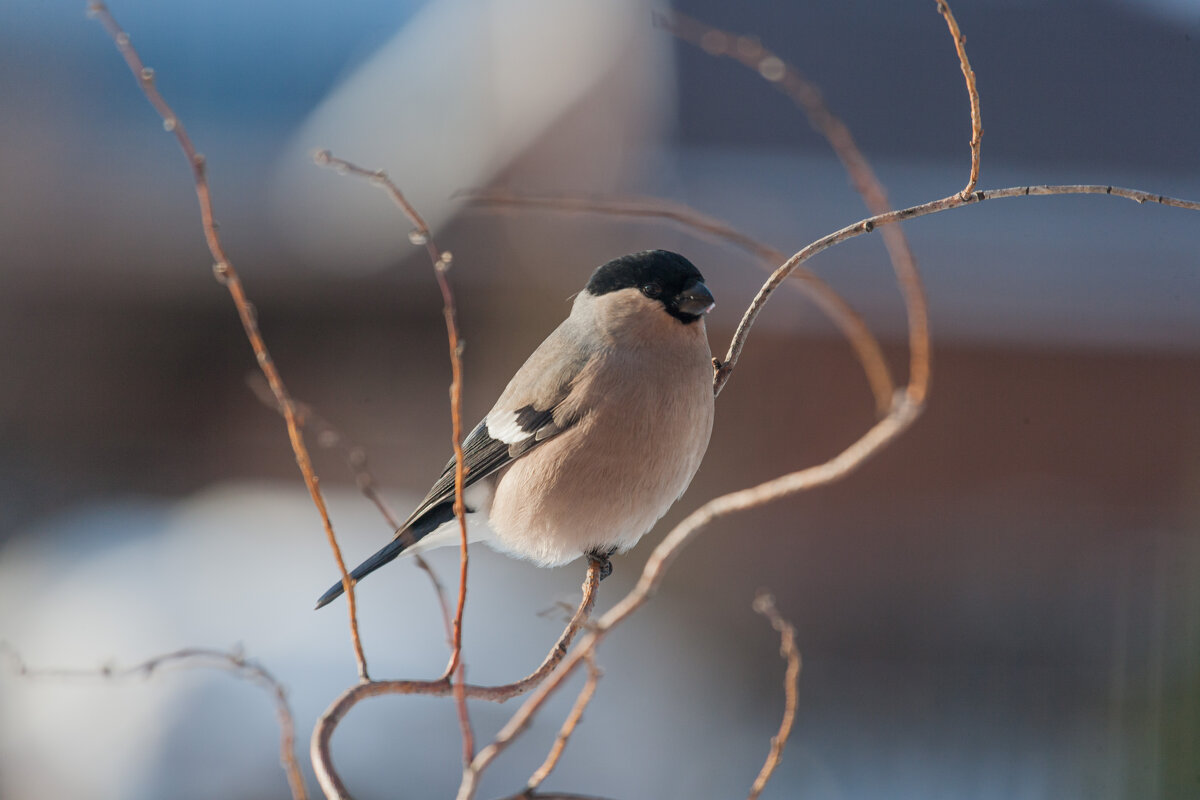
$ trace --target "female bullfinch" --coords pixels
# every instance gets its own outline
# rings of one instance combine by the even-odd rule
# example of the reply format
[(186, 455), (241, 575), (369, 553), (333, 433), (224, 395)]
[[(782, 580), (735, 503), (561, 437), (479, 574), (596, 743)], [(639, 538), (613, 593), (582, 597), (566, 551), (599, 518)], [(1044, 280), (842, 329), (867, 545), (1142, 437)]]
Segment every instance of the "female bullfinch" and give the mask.
[[(715, 304), (698, 270), (685, 257), (663, 250), (649, 250), (620, 257), (599, 267), (575, 299), (570, 314), (532, 354), (508, 384), (492, 409), (464, 440), (466, 506), (488, 513), (490, 526), (476, 536), (503, 551), (545, 566), (558, 566), (585, 555), (607, 562), (609, 555), (631, 549), (688, 487), (707, 449), (714, 415), (713, 368), (703, 317)], [(459, 542), (459, 531), (444, 524), (454, 519), (455, 461), (451, 459), (429, 492), (389, 543), (350, 573), (357, 581), (402, 554)], [(343, 592), (340, 581), (319, 598), (318, 609)]]

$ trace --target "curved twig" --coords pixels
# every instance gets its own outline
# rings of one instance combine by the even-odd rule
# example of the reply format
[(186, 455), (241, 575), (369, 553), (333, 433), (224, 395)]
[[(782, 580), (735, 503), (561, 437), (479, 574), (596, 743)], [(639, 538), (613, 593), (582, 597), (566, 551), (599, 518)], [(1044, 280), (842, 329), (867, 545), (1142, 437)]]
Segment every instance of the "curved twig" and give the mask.
[[(877, 228), (899, 222), (970, 205), (986, 200), (1030, 196), (1044, 196), (1082, 194), (1101, 194), (1128, 199), (1140, 203), (1154, 203), (1191, 210), (1200, 210), (1200, 201), (1192, 201), (1129, 188), (1095, 184), (1091, 185), (1035, 185), (976, 191), (965, 197), (957, 194), (929, 202), (868, 217), (818, 239), (794, 255), (774, 273), (751, 302), (736, 330), (722, 369), (731, 371), (743, 347), (751, 326), (772, 292), (784, 281), (795, 267), (815, 255), (843, 241), (873, 231)], [(924, 392), (911, 400), (918, 402), (923, 400)]]
[(802, 658), (795, 641), (795, 629), (777, 610), (772, 596), (764, 590), (759, 593), (754, 602), (754, 610), (766, 617), (781, 637), (780, 653), (787, 661), (784, 684), (785, 692), (785, 705), (783, 717), (777, 734), (772, 738), (768, 756), (752, 786), (747, 800), (757, 800), (781, 760), (783, 749), (789, 737), (794, 722), (798, 701), (798, 683), (802, 666)]
[(122, 30), (104, 3), (93, 1), (88, 4), (88, 13), (98, 19), (113, 40), (148, 100), (163, 119), (164, 128), (175, 136), (192, 170), (195, 190), (199, 202), (205, 239), (214, 261), (214, 276), (229, 291), (260, 368), (284, 417), (295, 459), (323, 523), (326, 536), (339, 570), (347, 600), (351, 639), (360, 680), (368, 680), (367, 664), (359, 633), (353, 582), (348, 573), (302, 433), (293, 402), (271, 357), (258, 327), (254, 309), (247, 297), (239, 276), (225, 252), (217, 230), (206, 173), (206, 160), (195, 148), (183, 124), (155, 86), (153, 70), (145, 66), (130, 42), (129, 34)]
[[(310, 747), (311, 758), (318, 782), (327, 797), (342, 800), (350, 797), (333, 765), (330, 744), (332, 734), (343, 717), (359, 702), (369, 697), (391, 694), (444, 696), (455, 691), (447, 676), (432, 681), (404, 680), (374, 680), (357, 684), (344, 691), (320, 717), (314, 729)], [(573, 640), (588, 620), (595, 603), (600, 580), (601, 564), (591, 559), (582, 589), (583, 595), (580, 604), (558, 640), (538, 668), (521, 680), (500, 686), (479, 686), (461, 683), (464, 698), (503, 702), (527, 691), (546, 680), (566, 656)]]
[(458, 597), (452, 625), (451, 655), (443, 675), (445, 679), (457, 678), (454, 694), (462, 733), (464, 764), (469, 764), (474, 754), (474, 739), (465, 697), (461, 690), (465, 677), (462, 662), (462, 621), (465, 607), (469, 558), (466, 513), (463, 495), (466, 472), (464, 461), (461, 408), (462, 396), (462, 347), (457, 326), (455, 300), (447, 275), (452, 263), (452, 253), (439, 250), (426, 223), (384, 170), (369, 170), (351, 162), (334, 156), (327, 150), (319, 150), (314, 155), (315, 164), (334, 168), (341, 173), (366, 178), (384, 190), (414, 226), (409, 238), (414, 245), (424, 245), (430, 259), (443, 300), (443, 314), (447, 331), (452, 374), (450, 397), (452, 425), (452, 443), (455, 465), (455, 492), (453, 508), (460, 532), (460, 573)]
[(31, 668), (25, 662), (17, 650), (6, 642), (0, 642), (0, 651), (7, 653), (16, 673), (21, 676), (36, 679), (59, 679), (92, 678), (116, 679), (138, 676), (148, 677), (163, 667), (172, 666), (190, 669), (208, 668), (226, 672), (261, 687), (270, 694), (275, 705), (280, 732), (280, 761), (285, 773), (293, 800), (307, 800), (307, 791), (295, 752), (295, 727), (286, 689), (265, 666), (239, 652), (193, 647), (158, 655), (128, 667), (104, 666), (98, 669)]
[[(811, 125), (827, 140), (844, 167), (871, 214), (882, 214), (891, 208), (886, 191), (857, 145), (847, 126), (829, 109), (819, 88), (794, 67), (763, 46), (757, 38), (736, 35), (705, 24), (683, 14), (673, 11), (655, 15), (655, 22), (681, 40), (699, 47), (711, 55), (728, 57), (759, 74), (803, 111)], [(931, 366), (928, 324), (923, 291), (914, 256), (902, 230), (897, 227), (886, 230), (882, 235), (905, 302), (909, 325), (910, 375), (909, 390), (915, 402), (922, 402), (928, 390)], [(714, 392), (719, 394), (736, 364), (737, 351), (717, 367), (714, 376)]]
[(981, 143), (983, 132), (980, 104), (974, 71), (971, 67), (965, 50), (966, 38), (962, 33), (954, 16), (946, 0), (936, 0), (938, 10), (945, 20), (953, 39), (968, 92), (971, 115), (972, 137), (970, 141), (971, 159), (968, 183), (959, 194), (965, 197), (974, 190), (978, 180), (980, 167)]
[(564, 721), (545, 760), (531, 776), (526, 787), (525, 796), (532, 796), (557, 765), (569, 739), (581, 720), (584, 712), (593, 697), (602, 672), (596, 664), (594, 658), (589, 656), (586, 660), (588, 677), (567, 717)]

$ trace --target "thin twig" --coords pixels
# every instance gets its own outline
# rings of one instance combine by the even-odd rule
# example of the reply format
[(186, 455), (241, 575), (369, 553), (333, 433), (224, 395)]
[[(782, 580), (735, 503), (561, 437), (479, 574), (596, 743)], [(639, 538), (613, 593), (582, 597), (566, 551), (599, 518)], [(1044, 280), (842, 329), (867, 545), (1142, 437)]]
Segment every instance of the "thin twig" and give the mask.
[(525, 796), (531, 796), (546, 779), (557, 765), (573, 732), (581, 720), (584, 712), (593, 697), (602, 673), (596, 664), (594, 657), (589, 655), (586, 659), (588, 677), (567, 717), (564, 721), (544, 762), (532, 775), (526, 785)]
[[(583, 213), (644, 219), (657, 219), (672, 222), (695, 234), (736, 247), (766, 264), (777, 265), (785, 259), (784, 253), (716, 219), (685, 205), (655, 198), (616, 198), (519, 194), (509, 190), (487, 189), (462, 192), (469, 201), (484, 209), (499, 210), (527, 208), (564, 213)], [(860, 315), (826, 282), (810, 270), (801, 266), (792, 273), (797, 282), (793, 284), (807, 295), (837, 326), (850, 343), (862, 367), (875, 399), (877, 414), (884, 415), (890, 406), (895, 385), (880, 345)]]
[[(368, 460), (365, 448), (350, 441), (341, 431), (306, 402), (293, 398), (292, 402), (299, 426), (314, 433), (317, 444), (323, 448), (340, 449), (360, 491), (376, 508), (394, 533), (399, 529), (401, 523), (381, 495), (376, 479), (368, 467)], [(447, 639), (448, 646), (452, 647), (453, 627), (449, 606), (442, 583), (430, 565), (418, 552), (411, 555), (417, 567), (426, 573), (432, 585), (439, 607)], [(247, 383), (254, 395), (266, 406), (283, 413), (265, 381), (255, 372), (247, 377)]]
[(855, 142), (849, 128), (828, 108), (820, 88), (795, 67), (767, 48), (756, 37), (736, 34), (709, 25), (677, 11), (655, 13), (654, 23), (682, 41), (697, 47), (712, 57), (727, 57), (755, 72), (804, 112), (811, 126), (827, 140), (846, 170), (856, 191), (862, 196), (869, 210), (876, 214), (890, 207), (886, 192)]
[[(711, 55), (728, 57), (755, 71), (802, 110), (813, 127), (826, 138), (847, 172), (853, 185), (872, 214), (882, 214), (891, 208), (886, 191), (855, 142), (848, 128), (828, 107), (819, 88), (794, 67), (763, 46), (757, 38), (737, 35), (710, 26), (677, 12), (668, 12), (655, 15), (655, 22), (681, 40), (699, 47)], [(904, 299), (909, 320), (910, 377), (908, 390), (914, 403), (921, 403), (928, 391), (931, 366), (928, 323), (923, 290), (912, 251), (902, 230), (897, 227), (886, 230), (882, 235)], [(717, 367), (714, 377), (714, 392), (719, 393), (735, 367), (740, 350), (731, 348), (729, 356)]]
[[(318, 783), (327, 797), (343, 800), (350, 797), (333, 765), (330, 745), (332, 734), (341, 720), (357, 703), (370, 697), (389, 694), (444, 696), (455, 690), (445, 675), (433, 681), (413, 681), (405, 680), (387, 681), (375, 680), (350, 687), (340, 695), (320, 717), (314, 729), (310, 746), (310, 753)], [(503, 702), (529, 690), (546, 680), (565, 658), (575, 637), (587, 622), (595, 605), (600, 579), (601, 563), (590, 559), (582, 589), (583, 595), (580, 604), (561, 635), (538, 668), (524, 678), (513, 683), (496, 686), (462, 685), (464, 697), (495, 702)]]
[(280, 732), (280, 761), (294, 800), (307, 800), (307, 793), (295, 751), (295, 725), (285, 687), (259, 662), (237, 651), (226, 651), (204, 648), (186, 648), (156, 656), (129, 667), (103, 666), (96, 669), (31, 668), (25, 662), (17, 650), (7, 642), (0, 642), (0, 651), (6, 653), (17, 675), (34, 679), (66, 679), (91, 678), (118, 679), (137, 676), (149, 677), (162, 668), (173, 667), (188, 669), (216, 669), (253, 683), (269, 693), (274, 701)]
[(782, 617), (775, 605), (774, 598), (765, 590), (758, 593), (753, 606), (755, 611), (765, 616), (781, 637), (780, 653), (787, 661), (784, 684), (785, 694), (785, 705), (783, 717), (777, 734), (772, 738), (769, 753), (748, 795), (748, 800), (757, 800), (780, 762), (784, 747), (789, 737), (795, 718), (798, 701), (798, 685), (802, 664), (801, 655), (796, 644), (794, 627)]
[(153, 70), (145, 66), (131, 43), (128, 33), (122, 30), (104, 3), (92, 1), (88, 6), (88, 13), (98, 19), (113, 40), (148, 100), (163, 119), (164, 129), (174, 134), (191, 168), (200, 209), (204, 234), (208, 248), (215, 262), (213, 268), (216, 279), (227, 288), (235, 304), (245, 333), (285, 420), (295, 459), (322, 520), (327, 539), (340, 572), (347, 603), (351, 638), (359, 679), (369, 680), (366, 659), (359, 634), (353, 582), (348, 573), (297, 419), (293, 403), (266, 346), (258, 327), (254, 308), (248, 299), (239, 276), (225, 252), (216, 228), (211, 197), (206, 175), (206, 160), (195, 148), (182, 122), (156, 88)]
[(974, 72), (970, 65), (965, 49), (966, 37), (961, 32), (947, 0), (936, 0), (939, 13), (943, 16), (953, 38), (961, 69), (965, 80), (970, 102), (972, 137), (970, 141), (971, 162), (968, 182), (960, 194), (965, 197), (975, 189), (979, 177), (981, 143), (983, 132), (980, 103)]
[(451, 656), (442, 676), (447, 679), (457, 678), (455, 696), (462, 736), (464, 764), (469, 764), (474, 754), (474, 740), (465, 697), (462, 691), (466, 675), (462, 667), (462, 621), (465, 608), (469, 557), (466, 512), (463, 496), (466, 472), (462, 442), (462, 347), (457, 326), (455, 299), (446, 274), (452, 263), (452, 253), (439, 250), (426, 223), (384, 170), (369, 170), (333, 155), (329, 150), (320, 150), (313, 155), (316, 164), (333, 168), (342, 173), (366, 178), (384, 190), (396, 205), (414, 226), (409, 238), (413, 244), (425, 246), (443, 299), (443, 314), (447, 331), (452, 377), (449, 391), (452, 423), (452, 443), (455, 461), (455, 495), (453, 507), (460, 528), (460, 577), (458, 599), (453, 619)]

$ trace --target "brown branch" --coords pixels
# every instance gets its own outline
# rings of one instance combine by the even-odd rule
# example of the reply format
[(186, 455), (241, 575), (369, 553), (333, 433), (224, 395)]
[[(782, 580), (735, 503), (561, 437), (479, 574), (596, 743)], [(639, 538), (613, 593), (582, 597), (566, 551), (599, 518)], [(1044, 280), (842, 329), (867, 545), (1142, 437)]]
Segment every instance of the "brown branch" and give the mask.
[(192, 170), (195, 190), (199, 202), (205, 241), (215, 262), (213, 268), (216, 279), (227, 288), (237, 309), (244, 331), (285, 420), (295, 459), (323, 523), (325, 533), (341, 575), (347, 602), (351, 639), (360, 680), (368, 680), (367, 664), (359, 634), (353, 582), (349, 576), (302, 434), (293, 403), (258, 328), (255, 311), (248, 299), (239, 276), (225, 252), (216, 227), (204, 156), (197, 152), (182, 122), (156, 88), (153, 70), (145, 66), (131, 43), (128, 33), (122, 30), (104, 3), (92, 1), (88, 6), (88, 14), (97, 18), (113, 40), (146, 97), (162, 118), (165, 130), (174, 134)]
[(462, 646), (462, 621), (465, 608), (469, 557), (465, 506), (463, 496), (466, 472), (462, 444), (462, 347), (457, 326), (455, 301), (447, 276), (453, 258), (449, 251), (439, 251), (427, 224), (384, 170), (369, 170), (333, 155), (327, 150), (320, 150), (313, 155), (315, 163), (335, 169), (341, 173), (366, 178), (384, 190), (414, 226), (409, 238), (414, 245), (424, 245), (429, 256), (443, 300), (443, 314), (446, 326), (452, 374), (450, 397), (452, 425), (452, 443), (455, 461), (455, 497), (453, 506), (460, 530), (460, 577), (458, 599), (453, 619), (451, 655), (443, 676), (447, 680), (457, 675), (455, 698), (462, 732), (464, 764), (469, 764), (474, 754), (473, 736), (465, 696), (462, 691), (465, 679), (461, 656)]
[[(697, 235), (732, 245), (767, 264), (776, 265), (785, 260), (785, 254), (722, 222), (685, 205), (654, 198), (619, 198), (525, 195), (506, 190), (470, 190), (462, 194), (471, 202), (486, 209), (528, 208), (564, 213), (584, 213), (644, 219), (657, 219), (671, 222)], [(878, 414), (885, 414), (891, 404), (895, 386), (880, 345), (860, 315), (827, 283), (811, 270), (802, 267), (794, 270), (795, 286), (806, 294), (837, 326), (850, 343), (863, 369), (874, 397)]]
[[(1185, 200), (1138, 190), (1108, 185), (1039, 185), (975, 191), (965, 198), (957, 194), (925, 203), (868, 217), (818, 239), (794, 255), (771, 276), (750, 304), (733, 337), (726, 363), (734, 362), (743, 347), (750, 328), (769, 296), (788, 276), (793, 268), (815, 255), (843, 241), (895, 223), (974, 204), (985, 200), (1029, 196), (1045, 196), (1079, 194), (1103, 194), (1132, 200), (1140, 204), (1147, 202), (1191, 210), (1200, 210), (1200, 201)], [(913, 387), (921, 373), (913, 369), (908, 391), (913, 402), (923, 401), (924, 393), (914, 396)]]
[[(764, 591), (755, 598), (754, 610), (766, 617), (781, 636), (781, 655), (788, 661), (785, 676), (785, 712), (778, 732), (771, 740), (771, 747), (767, 758), (751, 789), (749, 800), (757, 800), (780, 761), (783, 749), (789, 737), (794, 722), (798, 700), (798, 684), (801, 667), (801, 657), (795, 642), (795, 630), (778, 612), (772, 596)], [(545, 761), (532, 775), (523, 791), (507, 800), (528, 800), (547, 797), (536, 791), (557, 765), (569, 739), (581, 720), (582, 716), (593, 696), (599, 679), (602, 675), (595, 662), (594, 651), (589, 651), (583, 656), (588, 672), (588, 677), (560, 729)], [(478, 773), (511, 742), (515, 734), (494, 743), (489, 759), (464, 778), (464, 788), (460, 788), (460, 798), (471, 797), (479, 777)]]
[(677, 11), (656, 13), (654, 23), (682, 41), (699, 48), (710, 56), (730, 58), (758, 74), (786, 97), (804, 113), (811, 126), (827, 140), (846, 170), (856, 191), (861, 195), (873, 214), (890, 207), (885, 191), (861, 152), (847, 126), (829, 109), (818, 86), (797, 69), (768, 49), (755, 37), (739, 35), (708, 25)]
[(586, 658), (588, 677), (567, 717), (564, 721), (544, 762), (532, 775), (527, 783), (525, 797), (531, 796), (550, 774), (557, 765), (569, 739), (581, 720), (584, 712), (593, 697), (602, 673), (595, 663), (594, 657), (590, 655)]
[(961, 32), (954, 16), (946, 0), (936, 0), (938, 11), (944, 18), (952, 36), (969, 96), (971, 115), (972, 137), (970, 141), (971, 163), (968, 182), (960, 194), (964, 197), (972, 192), (977, 184), (980, 167), (980, 153), (983, 131), (979, 98), (974, 71), (971, 67), (965, 50), (966, 38)]
[(775, 605), (773, 597), (764, 590), (759, 593), (754, 602), (754, 610), (767, 618), (781, 637), (780, 653), (787, 661), (784, 684), (785, 692), (785, 709), (778, 733), (772, 738), (768, 756), (752, 786), (747, 800), (757, 800), (780, 762), (783, 749), (789, 737), (794, 722), (798, 700), (798, 683), (802, 665), (801, 655), (796, 645), (794, 627), (782, 617)]
[[(373, 504), (394, 532), (399, 529), (400, 523), (380, 493), (377, 481), (367, 465), (368, 460), (365, 448), (349, 441), (341, 431), (306, 402), (293, 398), (292, 402), (299, 427), (313, 432), (318, 445), (323, 448), (341, 450), (347, 465), (355, 479), (355, 483), (365, 498)], [(448, 646), (452, 646), (453, 634), (451, 614), (442, 583), (427, 561), (419, 553), (411, 555), (417, 567), (426, 573), (434, 590), (446, 633)], [(269, 387), (260, 375), (252, 373), (247, 378), (248, 386), (260, 402), (282, 414), (283, 413)]]
[(0, 651), (6, 653), (17, 675), (33, 679), (56, 679), (101, 678), (113, 680), (141, 675), (146, 678), (169, 666), (188, 669), (217, 669), (252, 683), (267, 691), (272, 697), (280, 730), (280, 761), (294, 800), (307, 800), (307, 792), (295, 752), (295, 727), (286, 689), (260, 662), (248, 658), (238, 651), (226, 651), (204, 648), (186, 648), (155, 656), (132, 666), (122, 668), (109, 665), (94, 669), (32, 668), (27, 665), (17, 650), (6, 642), (0, 642)]
[[(310, 747), (311, 758), (318, 782), (327, 797), (342, 800), (350, 797), (333, 765), (330, 744), (332, 734), (341, 720), (359, 702), (370, 697), (390, 694), (444, 696), (455, 691), (447, 675), (431, 681), (401, 680), (375, 680), (354, 685), (342, 693), (320, 717), (314, 729)], [(587, 622), (596, 600), (600, 579), (601, 563), (591, 559), (582, 588), (583, 594), (580, 604), (561, 635), (538, 668), (524, 678), (509, 684), (490, 686), (462, 685), (462, 693), (467, 698), (498, 702), (503, 702), (527, 691), (546, 680), (565, 658), (575, 637)]]
[[(655, 15), (655, 22), (680, 39), (699, 47), (711, 55), (728, 57), (755, 71), (786, 96), (804, 112), (811, 125), (826, 138), (850, 177), (853, 185), (872, 214), (881, 214), (891, 208), (886, 192), (855, 142), (848, 128), (828, 107), (819, 88), (795, 68), (767, 49), (756, 38), (735, 35), (700, 22), (676, 11)], [(893, 227), (882, 234), (904, 298), (909, 322), (910, 376), (908, 389), (914, 402), (921, 403), (928, 391), (931, 359), (927, 314), (923, 290), (914, 257), (902, 230)], [(735, 367), (741, 349), (732, 347), (725, 360), (717, 367), (714, 377), (714, 392), (719, 393)]]

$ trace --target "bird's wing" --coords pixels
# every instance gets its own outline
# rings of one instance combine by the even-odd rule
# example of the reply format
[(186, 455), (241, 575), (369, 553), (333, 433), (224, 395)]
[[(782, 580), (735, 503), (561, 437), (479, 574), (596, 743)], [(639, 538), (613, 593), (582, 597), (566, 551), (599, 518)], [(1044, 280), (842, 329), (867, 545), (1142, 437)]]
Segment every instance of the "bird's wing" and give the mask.
[[(463, 457), (465, 470), (464, 489), (493, 473), (574, 425), (582, 415), (573, 403), (566, 403), (576, 379), (590, 360), (590, 354), (571, 345), (570, 332), (561, 325), (530, 357), (514, 377), (491, 411), (471, 432), (463, 442)], [(452, 457), (430, 491), (400, 529), (404, 530), (440, 504), (453, 500), (456, 462)]]

